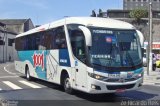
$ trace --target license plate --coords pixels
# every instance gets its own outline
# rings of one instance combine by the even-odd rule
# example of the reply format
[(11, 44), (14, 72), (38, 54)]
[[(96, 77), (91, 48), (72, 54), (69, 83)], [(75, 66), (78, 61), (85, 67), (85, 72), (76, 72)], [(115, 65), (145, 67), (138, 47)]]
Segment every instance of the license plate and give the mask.
[(108, 74), (108, 77), (111, 78), (120, 78), (120, 74)]
[(116, 89), (117, 94), (118, 93), (122, 93), (125, 92), (125, 89)]

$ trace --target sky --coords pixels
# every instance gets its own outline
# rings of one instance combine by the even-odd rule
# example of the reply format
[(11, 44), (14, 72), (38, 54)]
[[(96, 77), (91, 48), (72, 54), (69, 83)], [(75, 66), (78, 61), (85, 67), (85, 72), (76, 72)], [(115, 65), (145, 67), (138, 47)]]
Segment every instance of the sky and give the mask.
[(30, 18), (33, 22), (34, 25), (40, 25), (48, 23), (56, 20), (61, 19), (67, 16), (71, 17), (72, 16), (90, 16), (92, 12), (92, 10), (95, 10), (98, 14), (98, 10), (101, 9), (103, 10), (101, 11), (107, 11), (107, 9), (122, 9), (123, 7), (123, 0), (0, 0), (0, 19), (26, 19)]

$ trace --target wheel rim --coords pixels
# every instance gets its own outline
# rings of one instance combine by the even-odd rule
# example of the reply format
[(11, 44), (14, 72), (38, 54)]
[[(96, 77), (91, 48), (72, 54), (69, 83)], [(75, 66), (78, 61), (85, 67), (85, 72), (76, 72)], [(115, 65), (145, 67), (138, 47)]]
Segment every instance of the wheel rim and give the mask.
[(28, 80), (30, 76), (29, 75), (29, 71), (27, 69), (27, 78)]
[(64, 84), (65, 87), (65, 90), (70, 89), (70, 85), (69, 78), (66, 78), (65, 82), (65, 86)]

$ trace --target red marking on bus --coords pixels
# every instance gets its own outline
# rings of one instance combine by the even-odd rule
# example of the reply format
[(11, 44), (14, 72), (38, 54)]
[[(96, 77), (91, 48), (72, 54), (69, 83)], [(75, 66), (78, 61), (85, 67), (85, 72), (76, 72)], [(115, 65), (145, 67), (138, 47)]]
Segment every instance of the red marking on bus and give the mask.
[(40, 68), (44, 69), (44, 53), (42, 51), (42, 54), (38, 53), (37, 55), (36, 51), (32, 57), (33, 61), (34, 68), (35, 66), (35, 68), (38, 67), (42, 67)]

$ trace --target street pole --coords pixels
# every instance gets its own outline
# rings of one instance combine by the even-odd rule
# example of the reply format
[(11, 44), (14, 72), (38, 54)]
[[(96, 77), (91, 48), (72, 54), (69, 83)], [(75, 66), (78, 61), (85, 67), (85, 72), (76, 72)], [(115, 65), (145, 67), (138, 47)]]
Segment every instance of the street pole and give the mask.
[(7, 55), (8, 57), (7, 51), (8, 41), (7, 34), (6, 25), (5, 28), (5, 43), (6, 55), (6, 63), (7, 61)]
[(5, 26), (2, 28), (4, 28), (3, 31), (4, 35), (3, 36), (3, 64), (4, 62), (4, 54), (5, 56), (4, 52), (5, 40)]
[(152, 0), (150, 0), (149, 7), (149, 35), (148, 48), (148, 61), (149, 59), (148, 64), (147, 71), (147, 75), (149, 75), (149, 71), (152, 71), (153, 62), (152, 59), (153, 61), (152, 56), (152, 45), (153, 41), (152, 30)]

